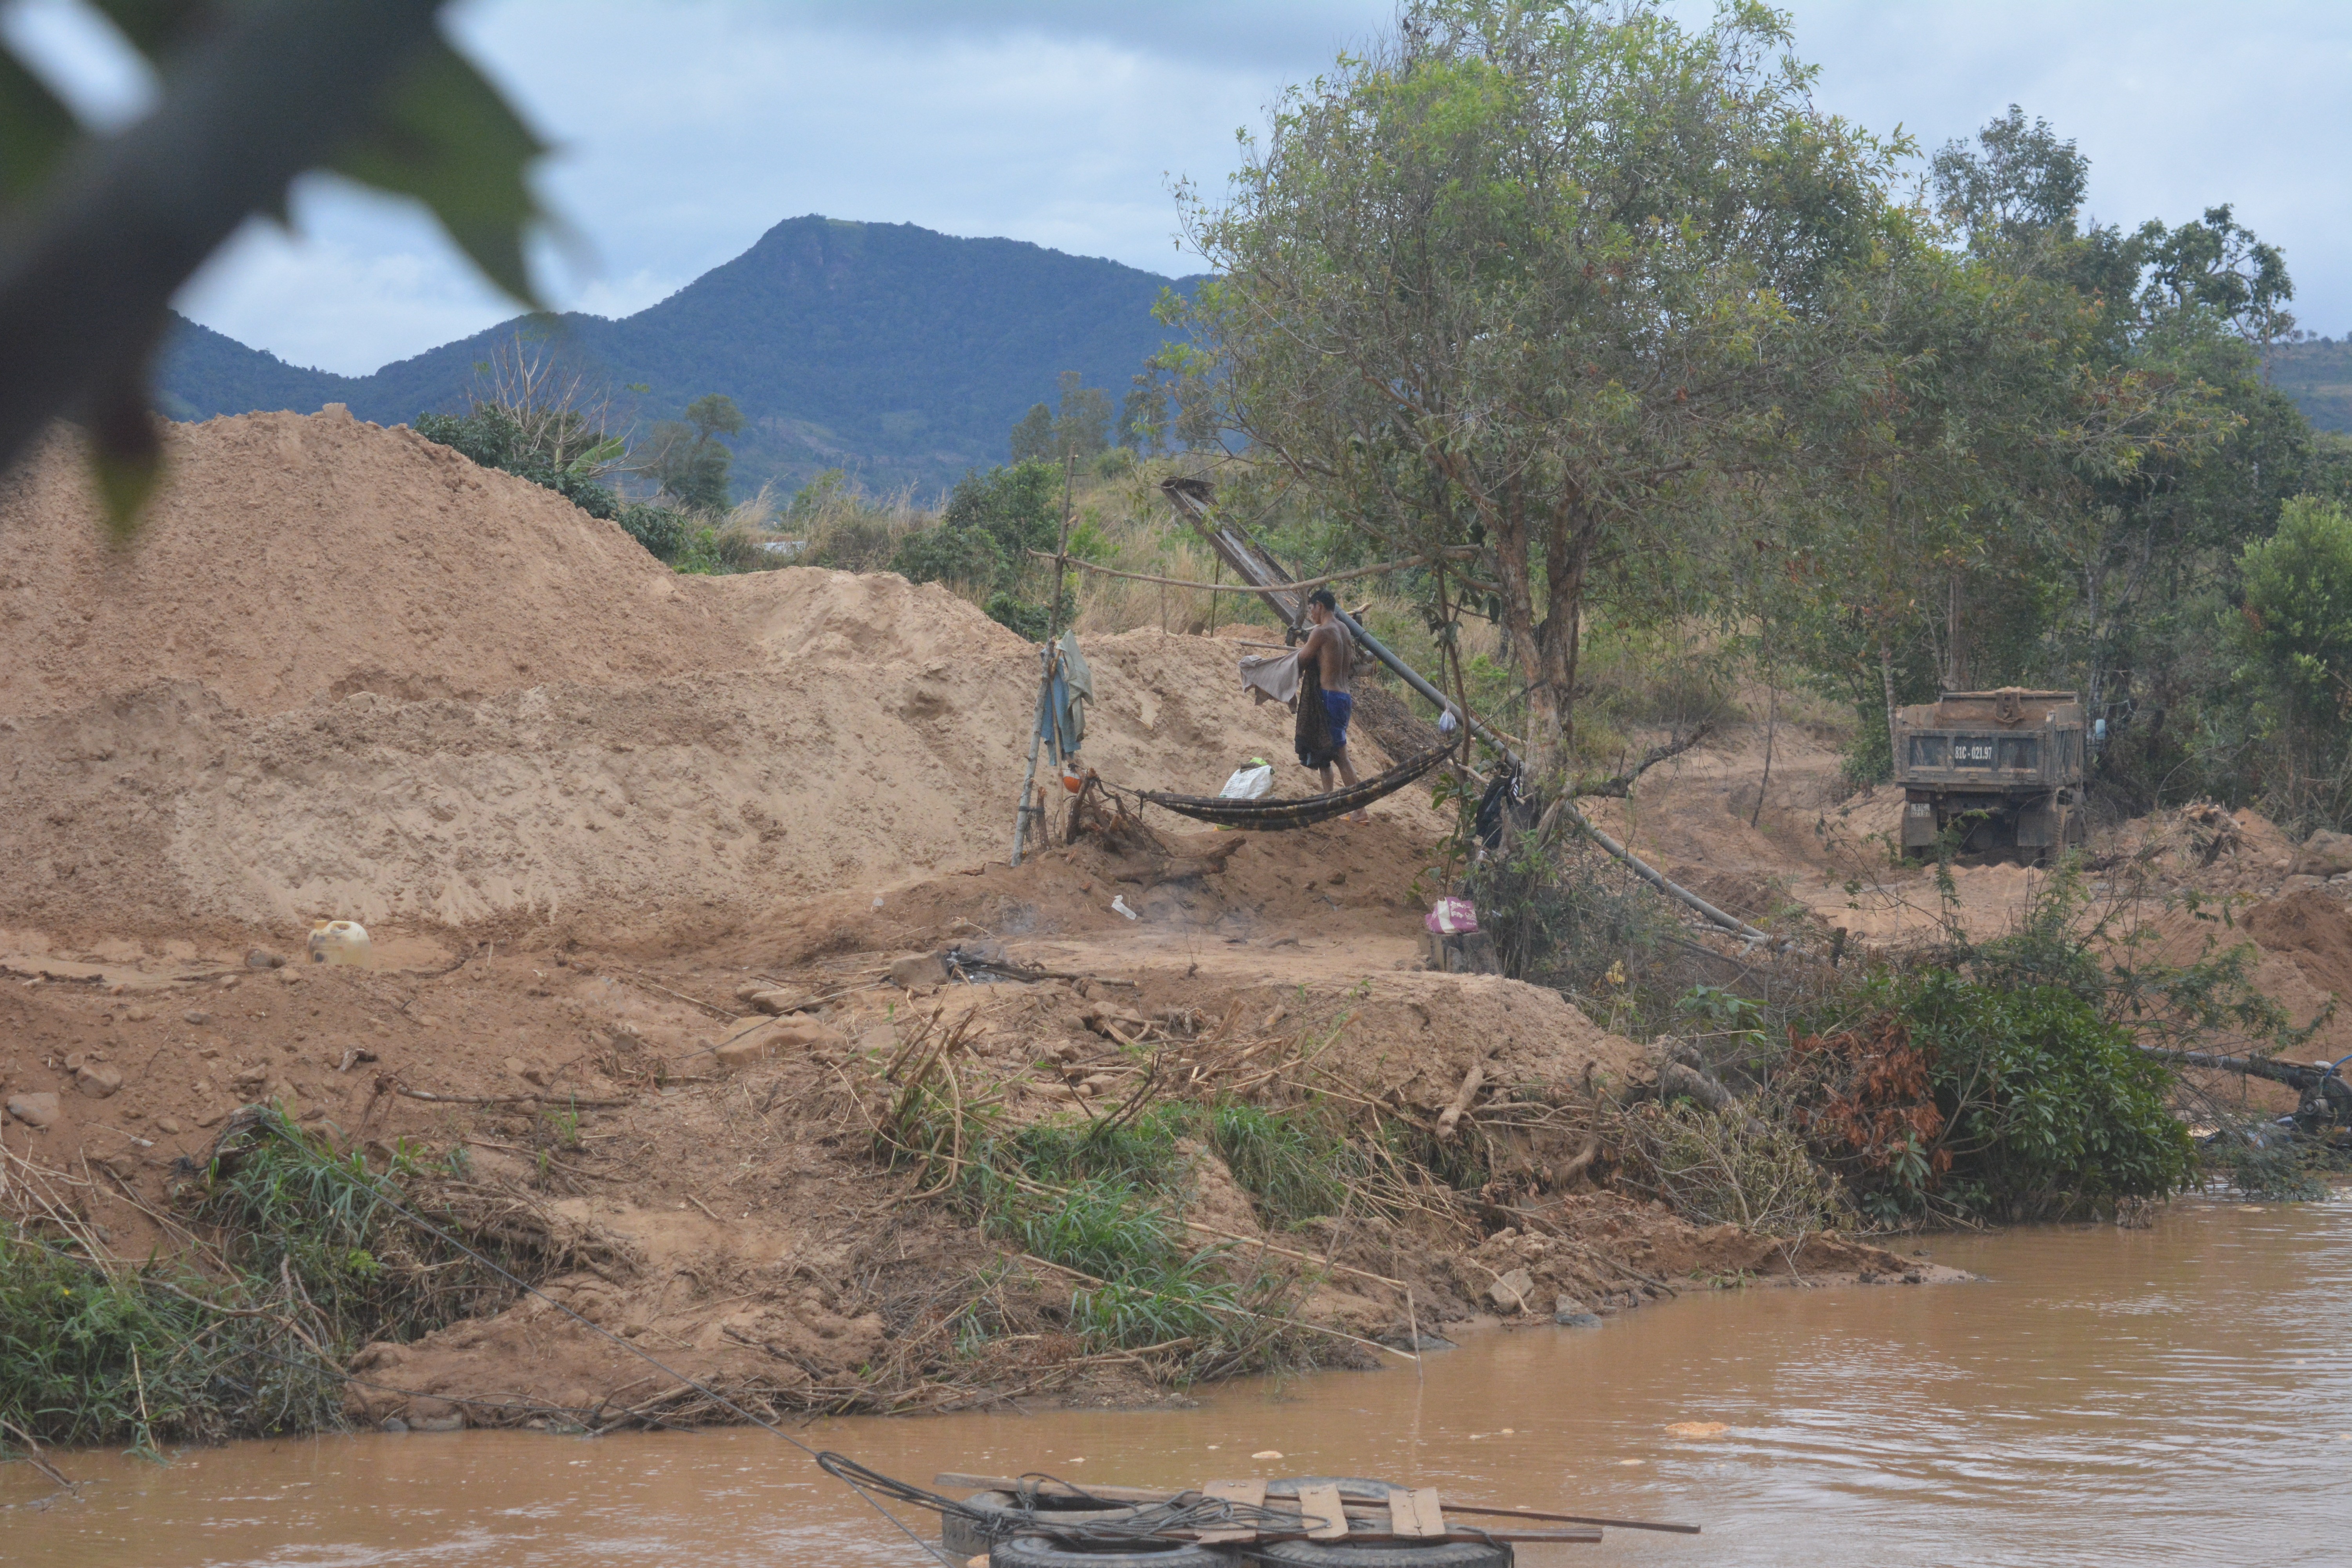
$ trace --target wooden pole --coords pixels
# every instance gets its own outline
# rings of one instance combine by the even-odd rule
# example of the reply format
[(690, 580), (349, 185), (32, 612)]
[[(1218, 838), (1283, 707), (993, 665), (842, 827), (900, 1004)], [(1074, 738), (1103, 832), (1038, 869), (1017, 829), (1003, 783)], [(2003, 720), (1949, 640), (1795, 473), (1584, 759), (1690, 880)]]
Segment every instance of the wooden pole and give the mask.
[(1052, 685), (1057, 664), (1056, 640), (1058, 637), (1061, 584), (1065, 571), (1069, 533), (1074, 454), (1066, 454), (1065, 499), (1053, 580), (1048, 585), (1048, 632), (1041, 655), (1041, 677), (1036, 713), (1024, 782), (1016, 805), (1016, 817), (1010, 861), (1016, 868), (1021, 862), (1033, 812), (1043, 825), (1044, 805), (1031, 805), (1042, 740), (1050, 727), (1053, 731), (1057, 776), (1063, 755), (1057, 716), (1052, 710)]

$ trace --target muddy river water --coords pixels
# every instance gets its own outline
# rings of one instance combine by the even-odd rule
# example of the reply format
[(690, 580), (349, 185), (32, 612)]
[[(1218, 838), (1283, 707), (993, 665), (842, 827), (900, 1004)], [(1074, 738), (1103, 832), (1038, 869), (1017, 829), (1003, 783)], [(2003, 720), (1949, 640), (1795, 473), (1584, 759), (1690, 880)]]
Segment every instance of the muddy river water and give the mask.
[[(1700, 1522), (1699, 1538), (1612, 1532), (1601, 1546), (1523, 1548), (1530, 1568), (1602, 1560), (1646, 1564), (2347, 1563), (2352, 1550), (2352, 1198), (2299, 1206), (2181, 1202), (2147, 1229), (2062, 1228), (1928, 1242), (1931, 1256), (1985, 1276), (1967, 1285), (1696, 1293), (1587, 1329), (1490, 1331), (1412, 1368), (1215, 1388), (1191, 1409), (824, 1421), (803, 1435), (888, 1473), (926, 1481), (941, 1468), (1148, 1484), (1252, 1474), (1342, 1474), (1413, 1479), (1465, 1500)], [(582, 1439), (520, 1433), (332, 1436), (187, 1452), (164, 1468), (102, 1453), (67, 1457), (79, 1498), (0, 1511), (0, 1562), (96, 1568), (373, 1564), (920, 1568), (909, 1542), (786, 1445), (756, 1430)], [(47, 1489), (24, 1466), (0, 1469), (0, 1502), (22, 1503)], [(1721, 1436), (1681, 1438), (1670, 1425), (1723, 1422)]]

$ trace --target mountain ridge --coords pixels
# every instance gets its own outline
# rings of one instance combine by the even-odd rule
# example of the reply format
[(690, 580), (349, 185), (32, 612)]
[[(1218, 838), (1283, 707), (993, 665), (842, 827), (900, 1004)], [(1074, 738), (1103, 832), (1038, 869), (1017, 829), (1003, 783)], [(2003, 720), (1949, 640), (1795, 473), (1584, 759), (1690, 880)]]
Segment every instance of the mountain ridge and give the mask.
[(611, 391), (620, 423), (671, 417), (691, 398), (715, 391), (734, 398), (749, 423), (734, 444), (739, 496), (771, 479), (786, 489), (827, 468), (849, 468), (868, 489), (944, 487), (966, 469), (1004, 460), (1010, 427), (1032, 403), (1053, 400), (1058, 374), (1070, 369), (1118, 397), (1168, 334), (1150, 314), (1162, 289), (1187, 290), (1196, 283), (1012, 239), (953, 237), (908, 224), (870, 224), (809, 216), (779, 222), (750, 247), (646, 309), (615, 320), (580, 312), (518, 317), (357, 377), (297, 366), (178, 317), (158, 364), (156, 407), (182, 420), (278, 407), (304, 413), (340, 401), (357, 417), (388, 425), (463, 407), (481, 364), (518, 332), (545, 347), (555, 363)]

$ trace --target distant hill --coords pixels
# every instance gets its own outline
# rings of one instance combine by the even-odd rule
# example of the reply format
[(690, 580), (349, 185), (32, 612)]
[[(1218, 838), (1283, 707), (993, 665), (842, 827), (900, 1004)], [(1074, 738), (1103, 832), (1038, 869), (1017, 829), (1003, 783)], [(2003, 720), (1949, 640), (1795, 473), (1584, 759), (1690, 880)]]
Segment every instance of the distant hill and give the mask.
[(2272, 352), (2270, 369), (2272, 384), (2296, 403), (2315, 428), (2339, 432), (2352, 432), (2352, 332), (2340, 341), (2322, 339), (2279, 346)]
[(713, 391), (732, 396), (751, 424), (735, 445), (738, 494), (770, 478), (787, 489), (825, 468), (846, 467), (870, 489), (940, 488), (971, 468), (1006, 460), (1009, 429), (1032, 403), (1053, 400), (1058, 373), (1074, 369), (1117, 398), (1168, 334), (1149, 314), (1168, 279), (1103, 259), (1075, 257), (1019, 241), (952, 237), (909, 225), (861, 224), (806, 216), (776, 225), (750, 249), (647, 310), (617, 321), (577, 313), (516, 320), (357, 378), (297, 367), (183, 319), (159, 359), (157, 407), (178, 420), (281, 407), (305, 413), (341, 401), (359, 417), (388, 425), (463, 406), (478, 365), (518, 330), (544, 337), (563, 361), (612, 389), (623, 418), (670, 418), (691, 398)]

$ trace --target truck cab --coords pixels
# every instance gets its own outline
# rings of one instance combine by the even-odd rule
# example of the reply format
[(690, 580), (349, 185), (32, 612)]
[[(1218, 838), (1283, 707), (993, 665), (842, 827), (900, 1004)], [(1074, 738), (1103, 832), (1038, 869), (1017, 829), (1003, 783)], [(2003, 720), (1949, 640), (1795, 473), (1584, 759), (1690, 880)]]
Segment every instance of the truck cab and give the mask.
[(1930, 856), (1947, 829), (1956, 829), (1961, 853), (1998, 854), (2013, 850), (2040, 860), (2084, 841), (2087, 827), (2082, 811), (2086, 729), (2084, 710), (2074, 692), (2005, 688), (1989, 691), (1944, 692), (1935, 703), (1899, 708), (1892, 730), (1895, 783), (1906, 791), (1900, 845), (1908, 858)]

